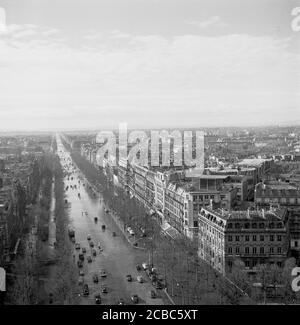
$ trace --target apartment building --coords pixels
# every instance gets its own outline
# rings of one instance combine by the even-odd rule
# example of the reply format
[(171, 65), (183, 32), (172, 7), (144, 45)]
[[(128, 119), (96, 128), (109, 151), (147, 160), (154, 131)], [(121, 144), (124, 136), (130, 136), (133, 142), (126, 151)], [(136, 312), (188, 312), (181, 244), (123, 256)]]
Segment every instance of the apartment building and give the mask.
[(275, 263), (281, 267), (288, 254), (288, 233), (286, 223), (287, 209), (274, 209), (258, 211), (229, 211), (222, 209), (216, 209), (214, 210), (210, 207), (203, 207), (198, 215), (199, 225), (199, 232), (198, 236), (199, 246), (199, 257), (204, 260), (221, 273), (225, 274), (231, 270), (236, 260), (241, 260), (244, 264), (246, 269), (254, 271), (257, 265), (268, 263), (273, 264)]

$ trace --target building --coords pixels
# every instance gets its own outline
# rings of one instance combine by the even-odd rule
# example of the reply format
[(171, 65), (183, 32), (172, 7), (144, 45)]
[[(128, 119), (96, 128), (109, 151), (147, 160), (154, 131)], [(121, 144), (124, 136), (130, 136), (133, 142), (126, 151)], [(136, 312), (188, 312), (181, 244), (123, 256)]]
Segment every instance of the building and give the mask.
[(257, 264), (275, 263), (281, 267), (288, 254), (288, 234), (285, 222), (286, 222), (287, 209), (274, 209), (258, 211), (229, 211), (222, 209), (218, 209), (214, 210), (210, 207), (203, 207), (198, 215), (199, 225), (198, 241), (199, 243), (199, 256), (222, 274), (230, 272), (235, 260), (242, 260), (246, 269), (254, 271)]
[(279, 204), (280, 206), (293, 207), (300, 207), (300, 188), (285, 182), (271, 181), (273, 182), (262, 182), (258, 183), (255, 187), (254, 200), (256, 205), (260, 207), (264, 206), (268, 206), (271, 204)]

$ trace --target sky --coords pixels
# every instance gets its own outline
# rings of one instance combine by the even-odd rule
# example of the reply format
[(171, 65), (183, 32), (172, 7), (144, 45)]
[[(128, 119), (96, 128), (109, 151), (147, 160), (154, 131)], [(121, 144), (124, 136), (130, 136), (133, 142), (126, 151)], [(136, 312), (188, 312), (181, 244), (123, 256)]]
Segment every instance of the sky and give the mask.
[(292, 30), (292, 9), (300, 6), (300, 1), (294, 0), (107, 0), (0, 0), (0, 130), (45, 130), (117, 128), (119, 123), (124, 122), (131, 128), (245, 126), (300, 124), (300, 75), (300, 31)]

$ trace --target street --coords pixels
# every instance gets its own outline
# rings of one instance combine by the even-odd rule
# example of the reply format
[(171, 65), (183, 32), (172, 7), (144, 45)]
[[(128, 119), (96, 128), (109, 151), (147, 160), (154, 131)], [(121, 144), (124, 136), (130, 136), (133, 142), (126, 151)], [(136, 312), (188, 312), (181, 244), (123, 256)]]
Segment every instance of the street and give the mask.
[[(70, 156), (65, 150), (60, 141), (58, 141), (58, 152), (64, 169), (70, 175), (65, 177), (66, 196), (69, 206), (70, 225), (75, 231), (76, 243), (80, 243), (80, 250), (74, 250), (74, 262), (77, 266), (78, 257), (84, 246), (86, 250), (84, 257), (83, 267), (77, 270), (84, 270), (84, 283), (88, 284), (89, 290), (89, 297), (82, 297), (82, 286), (78, 286), (81, 297), (80, 304), (95, 304), (94, 294), (101, 294), (102, 304), (117, 304), (121, 298), (127, 304), (132, 303), (130, 297), (135, 294), (139, 296), (139, 304), (153, 304), (162, 305), (164, 302), (161, 296), (164, 292), (156, 290), (158, 296), (152, 300), (150, 294), (154, 289), (145, 272), (136, 270), (136, 265), (148, 261), (148, 255), (146, 251), (142, 251), (134, 248), (129, 244), (109, 214), (105, 212), (105, 207), (102, 198), (89, 189), (83, 176), (72, 164)], [(93, 257), (87, 238), (89, 234), (96, 248), (97, 255)], [(106, 278), (100, 278), (100, 270), (105, 270), (107, 274)], [(99, 283), (93, 283), (93, 274), (97, 274), (99, 278)], [(101, 293), (101, 289), (103, 285), (107, 286), (108, 293)], [(140, 275), (144, 278), (144, 283), (139, 283), (136, 278)], [(126, 277), (129, 273), (132, 277), (132, 282), (128, 282)], [(92, 263), (87, 263), (87, 256), (92, 256)], [(98, 249), (98, 242), (101, 246), (102, 252)], [(105, 230), (102, 230), (102, 225), (106, 226)], [(98, 217), (97, 223), (93, 218)], [(112, 237), (115, 231), (116, 236)]]

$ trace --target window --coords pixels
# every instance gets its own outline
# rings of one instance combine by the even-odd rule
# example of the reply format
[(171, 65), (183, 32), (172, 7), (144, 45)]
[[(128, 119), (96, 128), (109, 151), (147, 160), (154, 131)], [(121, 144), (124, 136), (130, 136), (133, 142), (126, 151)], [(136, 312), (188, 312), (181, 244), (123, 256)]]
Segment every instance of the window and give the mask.
[(270, 247), (270, 254), (273, 254), (274, 252), (274, 248), (272, 247)]
[(249, 254), (249, 250), (250, 252), (249, 247), (245, 247), (245, 253), (248, 254)]
[(280, 254), (282, 253), (282, 251), (281, 247), (278, 247), (277, 249), (277, 253)]
[(277, 241), (281, 241), (282, 240), (282, 236), (281, 235), (277, 235)]
[(236, 223), (235, 226), (236, 229), (239, 229), (240, 228), (240, 224), (238, 223)]
[(274, 235), (270, 235), (270, 241), (274, 241)]
[(239, 236), (237, 236), (239, 235), (235, 236), (235, 239), (238, 243), (239, 239)]
[(254, 246), (252, 250), (254, 255), (255, 254), (257, 253), (257, 248), (255, 247)]
[(231, 254), (232, 254), (232, 247), (228, 247), (228, 253)]
[(228, 241), (231, 242), (232, 242), (232, 236), (230, 234), (228, 237)]
[(245, 237), (245, 241), (247, 241), (248, 243), (249, 239), (249, 235), (246, 235)]
[(228, 223), (228, 229), (232, 229), (232, 223)]
[(257, 240), (257, 236), (255, 235), (253, 235), (253, 241), (256, 241)]
[(252, 223), (252, 228), (256, 229), (257, 228), (257, 224), (256, 223)]
[(264, 241), (264, 235), (260, 235), (260, 241)]
[(260, 223), (259, 226), (260, 229), (264, 228), (264, 223)]
[(249, 229), (250, 228), (250, 224), (249, 223), (245, 223), (244, 227), (246, 228), (244, 229)]
[(245, 265), (248, 269), (250, 266), (250, 261), (245, 261)]
[(260, 247), (260, 254), (264, 254), (264, 247)]
[(240, 250), (239, 247), (236, 247), (236, 254), (239, 254)]

